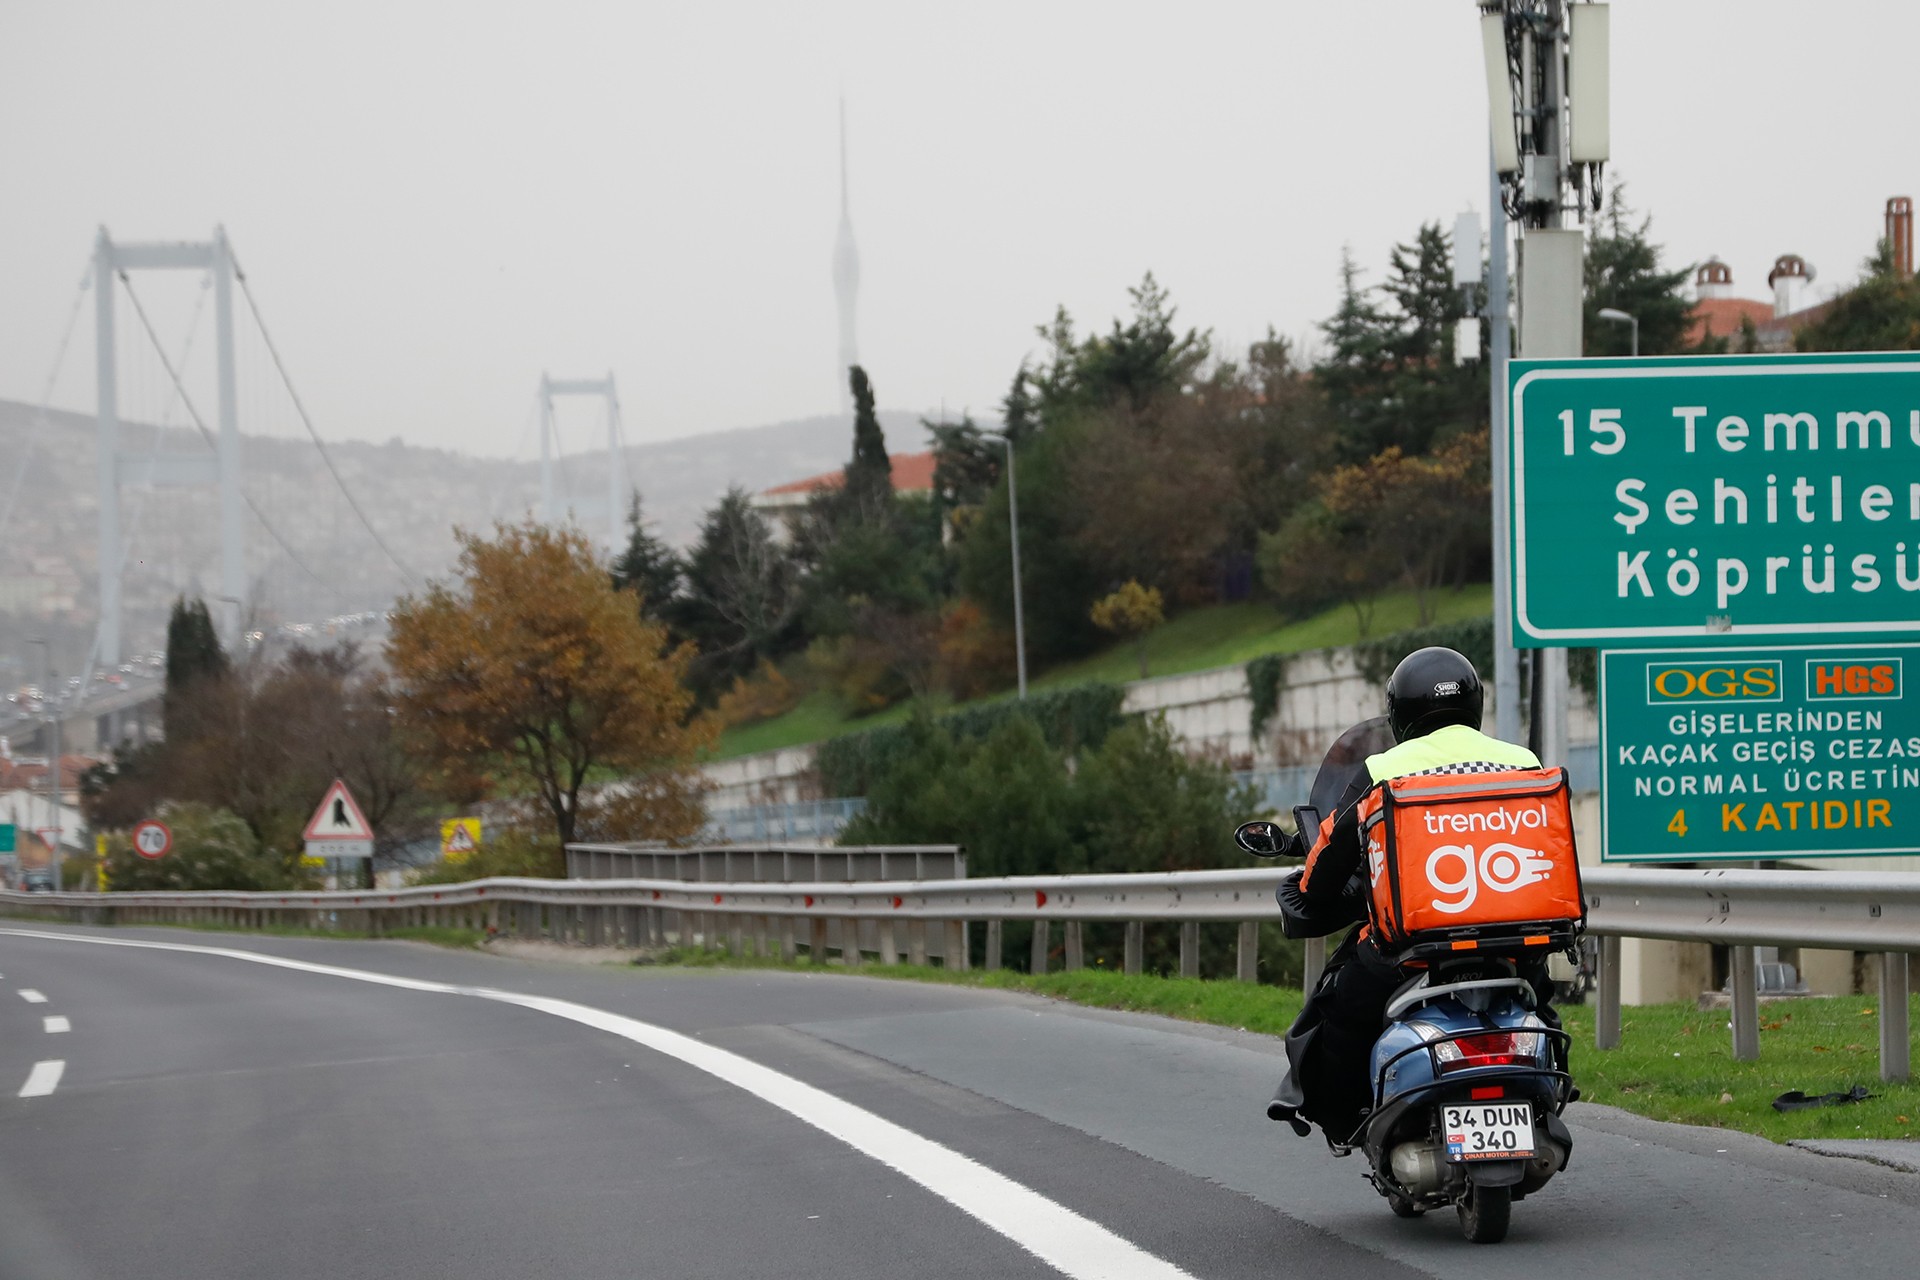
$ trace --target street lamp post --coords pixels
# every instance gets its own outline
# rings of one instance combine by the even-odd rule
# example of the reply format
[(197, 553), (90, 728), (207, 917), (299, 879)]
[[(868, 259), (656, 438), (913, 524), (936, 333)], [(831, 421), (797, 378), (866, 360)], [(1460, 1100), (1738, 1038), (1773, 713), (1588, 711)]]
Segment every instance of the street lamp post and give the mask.
[(1631, 325), (1631, 356), (1638, 357), (1638, 322), (1636, 316), (1614, 308), (1600, 308), (1597, 313), (1598, 318), (1615, 322), (1622, 322)]
[(49, 823), (53, 833), (50, 867), (55, 891), (63, 891), (63, 861), (61, 845), (62, 835), (60, 784), (61, 780), (60, 713), (55, 698), (50, 642), (45, 639), (33, 639), (28, 642), (43, 649), (43, 707), (48, 710), (49, 763), (48, 776)]
[(1008, 436), (995, 433), (983, 433), (984, 438), (996, 440), (1006, 448), (1009, 497), (1014, 616), (1016, 647), (1018, 698), (1024, 701), (1027, 695), (1027, 668), (1024, 639), (1021, 569), (1014, 444)]

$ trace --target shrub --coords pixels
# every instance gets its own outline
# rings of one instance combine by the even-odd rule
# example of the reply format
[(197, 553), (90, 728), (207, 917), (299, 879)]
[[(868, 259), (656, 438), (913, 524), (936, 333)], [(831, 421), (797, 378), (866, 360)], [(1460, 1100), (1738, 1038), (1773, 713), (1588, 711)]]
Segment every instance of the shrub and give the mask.
[[(939, 725), (955, 740), (982, 740), (1008, 719), (1023, 718), (1034, 722), (1047, 745), (1070, 752), (1097, 746), (1121, 723), (1125, 689), (1115, 685), (1092, 683), (1019, 701), (1007, 699), (972, 705), (938, 718)], [(909, 726), (889, 726), (827, 740), (818, 747), (816, 765), (823, 793), (835, 797), (867, 796), (876, 778), (885, 775), (898, 757), (910, 749)]]

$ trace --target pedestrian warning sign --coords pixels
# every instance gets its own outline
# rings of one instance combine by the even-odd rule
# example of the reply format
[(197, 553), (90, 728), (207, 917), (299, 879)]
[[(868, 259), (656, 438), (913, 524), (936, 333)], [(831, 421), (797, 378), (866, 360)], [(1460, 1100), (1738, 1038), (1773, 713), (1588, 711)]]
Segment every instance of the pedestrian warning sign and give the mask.
[(481, 842), (481, 820), (477, 817), (459, 817), (443, 820), (441, 824), (441, 854), (444, 861), (457, 863), (463, 861), (479, 849)]
[(308, 857), (372, 857), (373, 833), (369, 823), (342, 780), (336, 779), (329, 788), (305, 829), (306, 853)]

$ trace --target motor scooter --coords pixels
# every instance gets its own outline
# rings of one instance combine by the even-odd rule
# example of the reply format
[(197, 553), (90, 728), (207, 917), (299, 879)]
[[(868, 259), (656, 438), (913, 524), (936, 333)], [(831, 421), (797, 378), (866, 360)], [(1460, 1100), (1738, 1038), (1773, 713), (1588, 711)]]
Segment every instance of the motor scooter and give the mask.
[[(1514, 933), (1510, 945), (1496, 933), (1475, 937), (1469, 949), (1453, 952), (1450, 943), (1426, 946), (1387, 1005), (1383, 1026), (1370, 1054), (1370, 1104), (1354, 1133), (1325, 1135), (1334, 1155), (1365, 1154), (1371, 1183), (1400, 1218), (1416, 1218), (1434, 1208), (1455, 1207), (1465, 1238), (1478, 1243), (1498, 1243), (1508, 1232), (1512, 1204), (1540, 1190), (1568, 1165), (1573, 1142), (1561, 1114), (1577, 1094), (1567, 1067), (1570, 1037), (1539, 1015), (1535, 987), (1523, 974), (1522, 959), (1536, 957), (1549, 935)], [(1331, 811), (1369, 755), (1393, 745), (1383, 718), (1357, 725), (1334, 744), (1312, 788), (1310, 804), (1294, 809), (1298, 841), (1270, 822), (1246, 822), (1236, 832), (1237, 845), (1258, 857), (1298, 856), (1312, 843), (1323, 813)], [(1295, 1070), (1290, 1070), (1268, 1112), (1306, 1136)], [(1297, 1065), (1313, 1034), (1305, 1017), (1288, 1038), (1289, 1059)], [(1578, 926), (1554, 928), (1549, 945), (1562, 949), (1576, 943)]]

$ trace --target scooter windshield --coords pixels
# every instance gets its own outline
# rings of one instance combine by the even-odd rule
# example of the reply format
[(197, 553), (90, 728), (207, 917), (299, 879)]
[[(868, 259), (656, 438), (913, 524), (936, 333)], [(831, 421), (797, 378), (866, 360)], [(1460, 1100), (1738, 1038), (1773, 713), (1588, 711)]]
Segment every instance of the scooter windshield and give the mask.
[(1341, 735), (1327, 753), (1311, 788), (1309, 804), (1322, 816), (1333, 813), (1355, 777), (1364, 770), (1366, 757), (1388, 750), (1395, 744), (1385, 716), (1378, 716), (1355, 725)]

